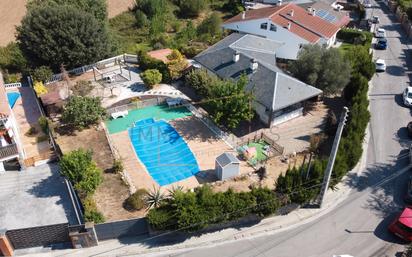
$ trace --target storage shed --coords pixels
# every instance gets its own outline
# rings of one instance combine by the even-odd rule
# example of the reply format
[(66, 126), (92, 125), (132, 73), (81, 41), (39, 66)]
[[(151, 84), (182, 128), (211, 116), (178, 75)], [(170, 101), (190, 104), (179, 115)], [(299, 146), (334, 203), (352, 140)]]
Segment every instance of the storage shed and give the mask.
[(219, 180), (224, 180), (239, 175), (240, 171), (240, 162), (233, 154), (229, 153), (224, 153), (222, 154), (216, 158), (215, 167), (216, 175)]

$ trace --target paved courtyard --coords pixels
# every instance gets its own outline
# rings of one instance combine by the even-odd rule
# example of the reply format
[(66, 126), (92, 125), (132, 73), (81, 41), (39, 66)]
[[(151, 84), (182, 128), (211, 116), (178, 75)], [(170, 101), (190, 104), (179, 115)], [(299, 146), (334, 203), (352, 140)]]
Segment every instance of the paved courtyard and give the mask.
[(58, 170), (58, 166), (54, 164), (46, 164), (35, 167), (31, 167), (22, 172), (10, 171), (0, 175), (0, 200), (1, 204), (0, 213), (0, 229), (15, 229), (63, 223), (76, 223), (75, 215), (65, 183)]

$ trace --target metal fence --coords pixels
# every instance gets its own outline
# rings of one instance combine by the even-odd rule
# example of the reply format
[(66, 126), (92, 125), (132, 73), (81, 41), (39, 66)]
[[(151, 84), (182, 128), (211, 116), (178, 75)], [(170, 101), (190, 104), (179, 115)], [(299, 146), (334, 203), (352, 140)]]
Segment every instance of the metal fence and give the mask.
[(165, 103), (165, 101), (166, 97), (161, 96), (159, 97), (148, 99), (135, 101), (128, 104), (117, 106), (109, 108), (106, 110), (109, 115), (111, 115), (113, 113), (127, 110), (129, 111), (130, 110), (142, 108), (150, 106), (159, 105)]
[(19, 83), (12, 83), (4, 84), (5, 88), (7, 89), (14, 88), (18, 88), (22, 87), (22, 83), (18, 82)]
[[(125, 54), (121, 55), (120, 55), (103, 60), (100, 61), (93, 64), (85, 65), (81, 67), (75, 68), (66, 72), (71, 75), (80, 75), (87, 72), (92, 70), (94, 68), (92, 67), (103, 68), (109, 64), (121, 63), (121, 62), (137, 64), (138, 62), (138, 55)], [(58, 73), (60, 74), (53, 74), (51, 78), (45, 82), (45, 84), (49, 84), (63, 79), (63, 73)]]
[(69, 236), (68, 223), (63, 223), (61, 224), (49, 225), (29, 228), (10, 230), (6, 231), (6, 235), (9, 239), (15, 249), (19, 249), (26, 248), (42, 246), (48, 246), (53, 244), (69, 242), (70, 241)]
[(147, 222), (145, 218), (137, 218), (139, 219), (134, 219), (97, 224), (95, 225), (95, 229), (98, 239), (101, 240), (116, 239), (116, 238), (136, 236), (148, 235), (148, 226)]

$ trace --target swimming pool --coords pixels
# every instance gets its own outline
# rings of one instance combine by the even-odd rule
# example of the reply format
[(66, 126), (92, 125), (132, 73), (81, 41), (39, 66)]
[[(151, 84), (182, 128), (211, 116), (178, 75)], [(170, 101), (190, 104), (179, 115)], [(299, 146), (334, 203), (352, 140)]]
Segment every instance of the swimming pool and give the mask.
[(161, 186), (167, 185), (191, 177), (199, 172), (199, 168), (196, 159), (186, 143), (175, 129), (164, 120), (155, 121), (154, 119), (150, 118), (137, 121), (133, 127), (128, 130), (130, 140), (139, 159), (146, 167), (152, 178)]
[(10, 108), (13, 108), (16, 102), (20, 96), (20, 93), (16, 92), (7, 92), (8, 103), (9, 103)]

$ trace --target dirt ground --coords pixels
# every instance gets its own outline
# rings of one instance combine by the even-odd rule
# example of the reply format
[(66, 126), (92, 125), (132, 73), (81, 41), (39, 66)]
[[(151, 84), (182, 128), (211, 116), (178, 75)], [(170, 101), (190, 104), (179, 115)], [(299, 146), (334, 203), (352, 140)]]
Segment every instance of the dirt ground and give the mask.
[[(0, 3), (0, 46), (4, 46), (11, 42), (15, 40), (15, 27), (19, 25), (21, 20), (24, 16), (26, 12), (26, 7), (27, 0), (1, 0)], [(134, 0), (108, 0), (108, 13), (109, 19), (125, 11), (134, 6)]]
[(251, 186), (260, 186), (267, 187), (271, 189), (275, 189), (275, 183), (280, 174), (283, 174), (287, 171), (288, 167), (299, 166), (303, 163), (304, 154), (297, 154), (297, 157), (289, 157), (287, 162), (282, 162), (280, 157), (275, 157), (269, 160), (266, 165), (267, 172), (267, 176), (260, 182), (258, 175), (254, 173), (240, 176), (233, 179), (221, 182), (212, 183), (212, 187), (215, 192), (223, 192), (231, 188), (236, 192), (249, 191)]
[(56, 133), (58, 137), (57, 142), (63, 153), (78, 149), (78, 148), (89, 149), (93, 151), (93, 158), (96, 162), (99, 168), (103, 169), (103, 183), (98, 188), (94, 196), (98, 208), (104, 215), (107, 221), (121, 220), (134, 217), (140, 214), (127, 211), (122, 206), (124, 201), (129, 195), (129, 191), (127, 185), (124, 184), (119, 174), (114, 174), (110, 172), (112, 167), (113, 157), (105, 135), (105, 131), (95, 128), (90, 128), (80, 132), (76, 131), (74, 135), (60, 135)]
[(25, 14), (27, 8), (25, 7), (27, 0), (1, 0), (0, 3), (0, 46), (4, 46), (11, 42), (15, 40), (15, 27), (20, 24), (21, 20)]
[(123, 12), (128, 10), (129, 8), (133, 8), (134, 4), (135, 4), (135, 0), (108, 0), (108, 17), (110, 18), (114, 17), (119, 14)]

